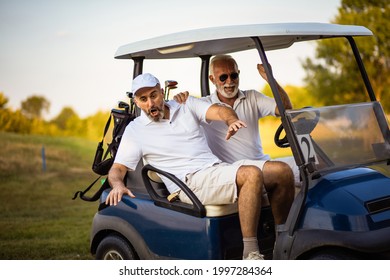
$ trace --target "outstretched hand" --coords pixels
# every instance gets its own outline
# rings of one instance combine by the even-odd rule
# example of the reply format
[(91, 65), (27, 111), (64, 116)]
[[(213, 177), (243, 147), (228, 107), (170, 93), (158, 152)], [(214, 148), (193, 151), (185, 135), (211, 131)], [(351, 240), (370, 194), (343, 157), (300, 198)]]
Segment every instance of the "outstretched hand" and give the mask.
[(235, 121), (229, 125), (227, 133), (225, 139), (228, 140), (241, 128), (245, 128), (247, 127), (246, 123), (240, 120), (237, 120)]

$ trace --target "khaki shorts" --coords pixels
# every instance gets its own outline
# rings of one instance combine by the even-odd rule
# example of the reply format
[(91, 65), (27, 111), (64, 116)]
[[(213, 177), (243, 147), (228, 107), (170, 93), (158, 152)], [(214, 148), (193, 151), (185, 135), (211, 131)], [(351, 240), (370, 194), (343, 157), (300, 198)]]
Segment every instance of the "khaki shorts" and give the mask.
[[(237, 191), (236, 178), (239, 167), (243, 165), (255, 165), (260, 168), (264, 163), (262, 165), (257, 161), (240, 160), (232, 164), (222, 163), (212, 166), (194, 173), (188, 174), (185, 182), (198, 198), (204, 205), (218, 205), (235, 203), (237, 200)], [(187, 203), (191, 203), (191, 202), (185, 193), (181, 191), (179, 195), (180, 200)]]

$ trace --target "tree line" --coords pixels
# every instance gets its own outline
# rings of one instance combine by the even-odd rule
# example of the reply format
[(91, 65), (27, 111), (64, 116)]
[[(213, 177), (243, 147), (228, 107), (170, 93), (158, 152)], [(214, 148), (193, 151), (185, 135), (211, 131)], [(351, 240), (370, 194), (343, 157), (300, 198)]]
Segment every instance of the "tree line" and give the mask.
[(37, 134), (55, 136), (72, 136), (85, 138), (93, 140), (101, 139), (103, 133), (103, 129), (110, 112), (99, 111), (93, 115), (82, 119), (78, 115), (71, 107), (64, 107), (56, 117), (49, 121), (44, 120), (42, 116), (45, 111), (48, 112), (50, 107), (50, 103), (45, 97), (37, 95), (33, 95), (21, 102), (20, 109), (11, 109), (8, 105), (9, 98), (4, 93), (0, 92), (0, 131), (20, 133), (23, 134)]

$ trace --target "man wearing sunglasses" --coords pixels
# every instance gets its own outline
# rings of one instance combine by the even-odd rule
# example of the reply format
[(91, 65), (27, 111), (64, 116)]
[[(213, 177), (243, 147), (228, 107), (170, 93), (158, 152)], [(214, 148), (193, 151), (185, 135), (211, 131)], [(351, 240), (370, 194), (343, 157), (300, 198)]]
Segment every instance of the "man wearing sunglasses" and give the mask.
[[(228, 55), (217, 55), (210, 61), (210, 68), (209, 79), (216, 86), (216, 91), (209, 96), (201, 98), (213, 104), (223, 104), (234, 109), (240, 119), (247, 123), (247, 128), (238, 132), (228, 141), (224, 141), (223, 130), (223, 126), (217, 122), (212, 122), (202, 125), (205, 130), (209, 146), (214, 154), (224, 162), (231, 163), (241, 160), (245, 160), (246, 164), (256, 165), (263, 171), (264, 185), (266, 191), (270, 202), (276, 226), (284, 224), (287, 218), (294, 196), (295, 189), (294, 176), (299, 178), (296, 171), (297, 169), (292, 157), (286, 160), (289, 164), (281, 161), (270, 160), (270, 156), (263, 153), (259, 130), (258, 120), (262, 117), (280, 115), (275, 100), (255, 90), (239, 90), (239, 71), (238, 66), (234, 58)], [(281, 94), (284, 105), (287, 109), (293, 108), (286, 92), (278, 84), (278, 89)], [(178, 103), (184, 103), (188, 96), (188, 92), (184, 92), (173, 97)], [(266, 74), (262, 65), (258, 64), (257, 67), (260, 75), (268, 82)], [(295, 169), (293, 174), (290, 164)]]

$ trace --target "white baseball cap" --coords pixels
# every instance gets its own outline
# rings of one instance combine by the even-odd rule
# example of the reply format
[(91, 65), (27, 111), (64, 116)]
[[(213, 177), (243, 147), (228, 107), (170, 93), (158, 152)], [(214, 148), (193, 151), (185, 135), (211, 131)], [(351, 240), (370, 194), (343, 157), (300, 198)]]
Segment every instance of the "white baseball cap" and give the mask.
[(135, 77), (132, 83), (132, 93), (135, 95), (138, 90), (145, 87), (154, 87), (158, 84), (160, 84), (159, 80), (156, 77), (149, 73), (139, 74), (136, 78)]

